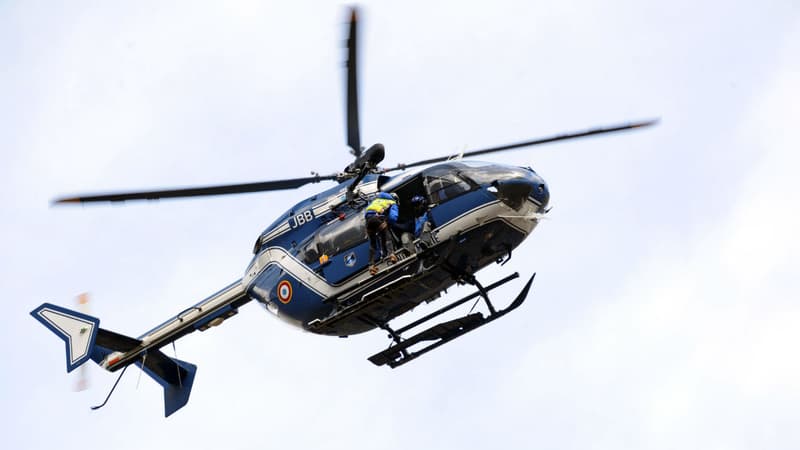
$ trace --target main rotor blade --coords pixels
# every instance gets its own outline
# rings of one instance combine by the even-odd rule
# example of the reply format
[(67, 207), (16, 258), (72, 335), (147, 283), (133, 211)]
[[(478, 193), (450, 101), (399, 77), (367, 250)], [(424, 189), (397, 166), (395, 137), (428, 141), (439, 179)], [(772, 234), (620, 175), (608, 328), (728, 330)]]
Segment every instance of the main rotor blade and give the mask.
[(349, 35), (347, 42), (348, 55), (346, 64), (347, 70), (347, 143), (356, 157), (361, 156), (361, 150), (359, 124), (357, 82), (357, 9), (352, 7), (351, 11)]
[(122, 202), (130, 200), (155, 200), (165, 198), (176, 198), (221, 195), (292, 189), (300, 187), (306, 184), (319, 182), (325, 180), (334, 180), (338, 177), (334, 175), (322, 176), (316, 175), (311, 177), (238, 184), (223, 185), (144, 191), (110, 193), (92, 194), (58, 198), (53, 200), (51, 204), (65, 204), (99, 202)]
[[(591, 129), (585, 131), (568, 133), (542, 138), (483, 149), (464, 152), (462, 157), (469, 157), (515, 149), (517, 148), (544, 144), (559, 141), (580, 138), (602, 134), (611, 133), (651, 126), (657, 123), (659, 119), (646, 120), (648, 121), (635, 122), (607, 127)], [(408, 164), (399, 164), (395, 167), (383, 170), (383, 172), (402, 170), (413, 167), (446, 161), (452, 158), (452, 155), (418, 161)]]

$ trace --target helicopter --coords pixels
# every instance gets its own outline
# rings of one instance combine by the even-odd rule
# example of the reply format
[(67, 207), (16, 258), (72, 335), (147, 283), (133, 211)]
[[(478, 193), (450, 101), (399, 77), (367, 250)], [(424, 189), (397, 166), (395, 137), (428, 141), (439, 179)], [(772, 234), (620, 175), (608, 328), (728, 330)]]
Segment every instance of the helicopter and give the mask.
[[(536, 273), (529, 277), (516, 297), (502, 309), (494, 305), (489, 292), (521, 276), (516, 272), (484, 286), (475, 274), (491, 264), (507, 264), (514, 250), (529, 236), (549, 211), (550, 189), (542, 177), (531, 168), (465, 159), (525, 147), (652, 126), (658, 120), (646, 120), (558, 135), (461, 153), (456, 159), (449, 155), (381, 168), (387, 149), (380, 143), (362, 148), (359, 125), (357, 66), (358, 9), (350, 8), (346, 68), (346, 141), (355, 159), (341, 171), (326, 175), (226, 185), (80, 195), (54, 199), (53, 205), (119, 202), (288, 190), (314, 183), (335, 182), (333, 186), (295, 204), (256, 237), (251, 260), (241, 278), (136, 338), (103, 329), (98, 318), (46, 302), (30, 314), (65, 342), (68, 373), (91, 360), (110, 372), (122, 371), (101, 406), (105, 406), (128, 366), (136, 365), (163, 387), (166, 418), (188, 404), (198, 366), (166, 355), (161, 349), (186, 335), (218, 326), (238, 313), (240, 307), (253, 300), (280, 319), (314, 334), (344, 337), (379, 329), (388, 333), (389, 346), (367, 358), (377, 366), (399, 367), (518, 308), (528, 296)], [(409, 244), (373, 263), (364, 215), (371, 202), (382, 194), (389, 194), (398, 211), (397, 223), (409, 223), (424, 217), (423, 231), (413, 234)], [(391, 323), (423, 303), (438, 302), (452, 285), (471, 285), (475, 291), (399, 328)], [(438, 317), (472, 301), (484, 301), (488, 314), (471, 310), (458, 318), (438, 321)], [(401, 243), (400, 231), (390, 229), (390, 239)]]

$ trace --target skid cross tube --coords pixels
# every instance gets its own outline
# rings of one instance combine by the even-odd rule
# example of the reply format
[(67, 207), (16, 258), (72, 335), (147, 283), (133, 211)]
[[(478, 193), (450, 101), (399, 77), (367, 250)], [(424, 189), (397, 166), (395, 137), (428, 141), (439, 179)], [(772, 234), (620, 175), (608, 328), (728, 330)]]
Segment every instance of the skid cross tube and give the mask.
[(496, 311), (489, 298), (487, 290), (480, 284), (474, 276), (470, 276), (470, 277), (463, 280), (468, 284), (475, 286), (478, 290), (478, 292), (484, 300), (490, 312), (490, 316), (496, 314)]

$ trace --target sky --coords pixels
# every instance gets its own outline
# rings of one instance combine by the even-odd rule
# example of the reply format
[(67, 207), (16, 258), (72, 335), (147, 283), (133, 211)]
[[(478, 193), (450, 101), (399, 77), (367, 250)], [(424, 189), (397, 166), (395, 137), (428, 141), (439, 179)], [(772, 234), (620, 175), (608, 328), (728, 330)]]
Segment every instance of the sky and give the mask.
[[(538, 274), (528, 301), (513, 313), (396, 370), (373, 367), (365, 358), (389, 344), (382, 331), (340, 339), (304, 333), (277, 320), (253, 303), (221, 327), (178, 340), (176, 355), (199, 366), (189, 405), (165, 420), (160, 386), (129, 370), (106, 407), (96, 412), (117, 376), (90, 365), (90, 390), (73, 393), (74, 375), (64, 373), (64, 344), (28, 315), (44, 300), (72, 308), (79, 292), (91, 293), (91, 310), (103, 327), (135, 337), (242, 276), (257, 234), (293, 204), (328, 186), (312, 185), (293, 191), (95, 207), (50, 207), (53, 197), (83, 192), (258, 181), (336, 172), (350, 162), (345, 144), (343, 47), (347, 5), (304, 0), (207, 2), (0, 2), (0, 114), (1, 276), (6, 305), (0, 326), (2, 429), (6, 448), (338, 448), (751, 449), (800, 448), (800, 277), (800, 192), (795, 181), (800, 155), (800, 5), (796, 1), (730, 2), (715, 1), (407, 2), (368, 1), (361, 4), (360, 94), (362, 143), (386, 145), (388, 165), (631, 120), (661, 118), (656, 128), (498, 154), (493, 161), (532, 167), (549, 183), (552, 211), (504, 267), (487, 267), (478, 278), (489, 283), (513, 271)], [(496, 290), (495, 305), (509, 303), (522, 286), (521, 280)]]

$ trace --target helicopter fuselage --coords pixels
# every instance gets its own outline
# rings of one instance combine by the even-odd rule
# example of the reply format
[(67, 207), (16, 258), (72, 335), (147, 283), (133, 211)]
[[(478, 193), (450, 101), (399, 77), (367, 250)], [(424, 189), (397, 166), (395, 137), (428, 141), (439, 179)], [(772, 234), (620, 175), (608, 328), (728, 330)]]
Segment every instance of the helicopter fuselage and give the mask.
[[(242, 280), (248, 295), (283, 320), (315, 333), (342, 336), (368, 331), (412, 309), (422, 302), (434, 300), (441, 291), (490, 264), (502, 260), (529, 235), (545, 212), (549, 199), (547, 184), (532, 169), (496, 164), (460, 161), (442, 163), (414, 172), (407, 172), (391, 178), (370, 174), (361, 181), (355, 190), (357, 199), (347, 199), (347, 182), (298, 203), (283, 215), (260, 235), (254, 248), (255, 255)], [(369, 247), (363, 216), (366, 205), (379, 191), (394, 193), (399, 199), (401, 220), (414, 220), (413, 213), (407, 206), (412, 195), (423, 195), (428, 201), (428, 230), (417, 243), (416, 250), (437, 245), (436, 259), (401, 258), (395, 265), (384, 264), (378, 275), (369, 274)], [(380, 297), (371, 309), (341, 320), (320, 322), (335, 315), (343, 306), (369, 298)]]

